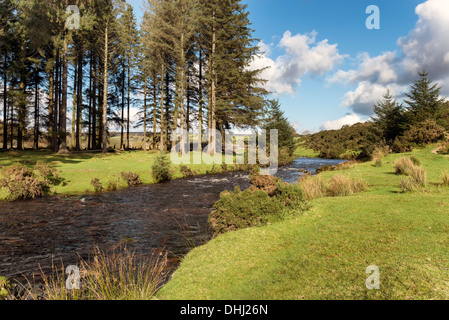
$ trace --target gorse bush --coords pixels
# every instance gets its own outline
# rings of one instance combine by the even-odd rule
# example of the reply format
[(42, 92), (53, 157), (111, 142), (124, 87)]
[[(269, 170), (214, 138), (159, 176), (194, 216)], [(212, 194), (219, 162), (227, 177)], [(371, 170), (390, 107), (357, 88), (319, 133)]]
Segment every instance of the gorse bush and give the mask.
[(224, 191), (219, 198), (221, 199), (214, 204), (214, 210), (209, 217), (209, 221), (214, 231), (215, 236), (223, 233), (251, 227), (256, 227), (278, 222), (283, 220), (289, 216), (293, 216), (304, 212), (308, 207), (302, 190), (296, 186), (279, 183), (277, 188), (271, 197), (267, 192), (260, 190), (253, 191), (249, 189), (241, 191), (239, 187), (235, 188), (234, 192)]
[(152, 175), (155, 182), (158, 183), (170, 181), (172, 177), (170, 170), (170, 161), (165, 155), (161, 155), (157, 157), (156, 157), (155, 161), (152, 167)]
[(187, 178), (198, 175), (197, 174), (197, 173), (189, 168), (189, 167), (185, 165), (181, 165), (180, 168), (181, 173), (183, 178)]
[(34, 167), (34, 172), (41, 176), (43, 179), (47, 180), (50, 184), (55, 186), (63, 184), (65, 179), (60, 177), (58, 171), (55, 167), (43, 162), (38, 161)]
[(116, 178), (112, 180), (108, 180), (108, 182), (106, 186), (106, 191), (110, 192), (118, 190), (120, 185), (120, 177), (116, 176), (113, 177)]
[(137, 186), (142, 184), (142, 182), (139, 177), (139, 175), (132, 172), (123, 172), (122, 171), (121, 176), (125, 182), (126, 182), (129, 187)]
[(403, 140), (412, 144), (419, 146), (431, 143), (435, 143), (439, 141), (444, 138), (445, 133), (445, 129), (437, 124), (436, 120), (432, 119), (428, 119), (424, 121), (413, 126), (406, 132), (404, 134)]
[(62, 180), (58, 177), (56, 169), (47, 166), (42, 164), (38, 164), (36, 172), (24, 165), (17, 163), (9, 167), (3, 168), (0, 172), (0, 188), (6, 188), (8, 192), (7, 199), (13, 201), (18, 200), (38, 198), (44, 196), (49, 195), (52, 186), (61, 183)]
[(91, 184), (94, 188), (95, 193), (96, 192), (100, 192), (104, 190), (104, 189), (99, 179), (97, 178), (95, 178), (91, 180)]

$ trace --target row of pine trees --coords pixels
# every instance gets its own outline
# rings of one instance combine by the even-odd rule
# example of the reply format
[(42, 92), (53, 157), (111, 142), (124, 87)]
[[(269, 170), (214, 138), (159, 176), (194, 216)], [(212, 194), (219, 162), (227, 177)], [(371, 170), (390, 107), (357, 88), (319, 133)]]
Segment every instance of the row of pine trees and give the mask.
[[(201, 142), (206, 139), (213, 145), (215, 129), (224, 130), (234, 126), (258, 126), (263, 118), (266, 91), (261, 87), (260, 70), (251, 70), (249, 66), (258, 49), (252, 35), (247, 7), (238, 0), (146, 0), (142, 22), (137, 22), (132, 6), (121, 0), (2, 0), (0, 4), (0, 74), (2, 110), (2, 147), (23, 149), (26, 142), (32, 142), (36, 150), (43, 142), (56, 153), (82, 149), (82, 138), (87, 139), (87, 148), (107, 151), (109, 127), (120, 128), (120, 148), (130, 148), (130, 131), (133, 125), (143, 127), (148, 147), (165, 151), (169, 148), (170, 134), (181, 129), (200, 133)], [(80, 12), (79, 29), (67, 28), (65, 23), (72, 13), (67, 11), (68, 5), (76, 5)], [(131, 123), (131, 108), (140, 109), (137, 123)]]

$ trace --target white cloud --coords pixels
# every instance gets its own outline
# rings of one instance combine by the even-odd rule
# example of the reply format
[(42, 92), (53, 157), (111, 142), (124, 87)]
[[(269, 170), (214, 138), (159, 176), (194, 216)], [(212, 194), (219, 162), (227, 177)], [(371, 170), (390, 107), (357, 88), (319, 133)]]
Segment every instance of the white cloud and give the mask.
[(350, 91), (345, 94), (341, 107), (349, 107), (354, 112), (361, 115), (369, 116), (373, 114), (373, 106), (384, 96), (388, 88), (393, 96), (397, 96), (401, 95), (405, 91), (407, 87), (396, 84), (383, 85), (383, 84), (372, 83), (368, 81), (362, 81), (354, 91)]
[(353, 125), (357, 123), (363, 122), (367, 121), (362, 119), (359, 115), (355, 114), (349, 114), (337, 120), (324, 122), (321, 127), (322, 130), (337, 130), (342, 128), (343, 126), (348, 125)]
[(291, 31), (286, 31), (279, 43), (279, 47), (285, 51), (285, 54), (280, 56), (275, 60), (270, 57), (271, 47), (262, 42), (259, 45), (262, 51), (266, 51), (259, 56), (255, 56), (250, 69), (260, 69), (268, 67), (260, 77), (267, 80), (266, 89), (277, 94), (283, 94), (285, 93), (294, 94), (296, 89), (301, 83), (301, 78), (308, 74), (311, 75), (321, 75), (334, 69), (336, 65), (340, 63), (344, 60), (345, 56), (339, 54), (336, 44), (329, 44), (327, 39), (319, 42), (316, 41), (317, 34), (314, 30), (311, 34), (300, 34), (292, 35)]
[(401, 52), (399, 56), (395, 51), (390, 51), (371, 58), (367, 52), (356, 57), (359, 63), (357, 68), (349, 71), (339, 70), (327, 79), (328, 83), (357, 84), (357, 88), (345, 94), (341, 106), (347, 107), (357, 114), (364, 115), (373, 115), (373, 106), (385, 93), (387, 88), (398, 98), (407, 90), (409, 85), (417, 78), (417, 73), (424, 68), (429, 72), (431, 78), (443, 87), (442, 94), (449, 94), (449, 43), (448, 39), (449, 29), (449, 0), (429, 0), (417, 6), (415, 11), (419, 18), (415, 26), (407, 36), (399, 38), (397, 42)]
[(355, 83), (363, 81), (367, 81), (381, 83), (390, 83), (398, 80), (398, 75), (395, 69), (394, 62), (396, 58), (396, 52), (389, 51), (384, 53), (381, 55), (371, 58), (368, 53), (363, 53), (358, 56), (359, 66), (357, 70), (344, 71), (342, 70), (337, 71), (333, 76), (326, 80), (330, 83), (340, 82), (341, 83)]
[(414, 28), (406, 37), (402, 37), (398, 40), (398, 44), (404, 55), (402, 65), (406, 76), (415, 77), (417, 72), (424, 67), (437, 79), (446, 76), (449, 72), (449, 58), (447, 57), (449, 50), (449, 43), (448, 39), (449, 27), (449, 1), (445, 0), (429, 0), (417, 6), (415, 11), (419, 18)]

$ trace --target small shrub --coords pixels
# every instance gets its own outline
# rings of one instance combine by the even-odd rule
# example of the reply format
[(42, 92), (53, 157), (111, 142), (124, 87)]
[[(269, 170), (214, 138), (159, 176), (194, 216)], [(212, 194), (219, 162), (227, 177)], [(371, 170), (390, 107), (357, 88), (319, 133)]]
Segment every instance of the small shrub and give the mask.
[(216, 168), (215, 163), (210, 170), (206, 170), (206, 174), (211, 174), (211, 175), (220, 173), (219, 169)]
[(267, 192), (260, 190), (251, 191), (249, 188), (242, 192), (239, 187), (236, 187), (233, 192), (226, 191), (221, 194), (220, 199), (214, 205), (214, 210), (209, 217), (209, 221), (214, 231), (214, 236), (227, 232), (239, 230), (244, 228), (261, 226), (281, 221), (285, 219), (288, 215), (294, 215), (306, 210), (307, 206), (304, 195), (301, 189), (294, 185), (288, 185), (280, 184), (271, 197)]
[(391, 153), (391, 149), (388, 147), (377, 147), (374, 151), (372, 157), (372, 159), (375, 163), (375, 167), (383, 167), (383, 161), (385, 157), (386, 156)]
[(410, 177), (402, 177), (400, 182), (400, 186), (401, 188), (404, 193), (411, 193), (417, 191), (417, 186), (413, 179)]
[(414, 168), (413, 168), (410, 175), (411, 177), (417, 185), (421, 187), (425, 187), (427, 184), (427, 173), (425, 169), (424, 168), (416, 167)]
[(274, 195), (276, 190), (279, 186), (279, 184), (278, 180), (274, 177), (270, 175), (251, 175), (250, 178), (250, 185), (251, 183), (250, 190), (253, 191), (262, 191), (266, 192), (269, 196), (273, 196)]
[(296, 185), (289, 184), (285, 183), (280, 183), (278, 187), (275, 191), (273, 196), (279, 201), (287, 208), (292, 208), (297, 210), (304, 211), (307, 207), (305, 204), (306, 201), (305, 196), (301, 189)]
[(53, 166), (43, 162), (38, 161), (34, 167), (34, 171), (44, 179), (48, 181), (50, 185), (59, 185), (63, 183), (64, 179), (59, 176), (57, 169)]
[(411, 192), (415, 192), (427, 186), (427, 173), (425, 169), (420, 167), (418, 167), (414, 166), (408, 174), (408, 177), (403, 177), (401, 180), (400, 185), (404, 193)]
[(383, 167), (383, 159), (381, 158), (379, 158), (375, 160), (375, 167)]
[(108, 184), (106, 186), (106, 191), (110, 192), (115, 191), (117, 191), (119, 189), (120, 181), (120, 177), (116, 177), (116, 179), (114, 180), (108, 180)]
[(449, 173), (447, 170), (443, 172), (442, 173), (441, 177), (443, 186), (449, 186)]
[(166, 182), (171, 180), (172, 176), (170, 170), (170, 161), (165, 155), (161, 155), (157, 157), (156, 157), (155, 161), (152, 167), (152, 176), (156, 183)]
[(317, 176), (315, 177), (308, 175), (304, 177), (300, 181), (299, 185), (304, 194), (306, 200), (311, 201), (311, 200), (324, 197), (326, 193), (326, 185), (321, 176)]
[(446, 142), (442, 144), (438, 152), (440, 154), (449, 154), (449, 142)]
[(445, 129), (437, 124), (436, 120), (432, 119), (428, 119), (420, 123), (411, 127), (408, 131), (404, 133), (403, 139), (407, 142), (414, 145), (424, 145), (437, 142), (444, 138), (445, 134)]
[(332, 197), (349, 196), (355, 193), (366, 191), (368, 185), (364, 181), (356, 179), (352, 179), (343, 175), (336, 175), (331, 178), (328, 183), (327, 188), (327, 194)]
[(129, 187), (137, 186), (142, 184), (142, 182), (139, 177), (139, 175), (132, 172), (122, 172), (121, 175)]
[(395, 164), (395, 173), (398, 175), (410, 175), (411, 171), (414, 169), (415, 165), (415, 164), (411, 158), (407, 157), (401, 157)]
[(182, 165), (181, 164), (180, 169), (181, 173), (184, 178), (188, 178), (194, 176), (198, 175), (197, 174), (196, 172), (191, 170), (188, 166)]
[(405, 139), (401, 137), (397, 137), (399, 138), (396, 138), (392, 146), (392, 151), (395, 153), (403, 153), (410, 152), (414, 149), (413, 148), (410, 142), (406, 141), (405, 140)]
[(332, 197), (347, 196), (366, 191), (368, 189), (368, 185), (365, 181), (358, 179), (352, 179), (346, 176), (341, 174), (331, 177), (328, 181), (324, 181), (320, 176), (313, 177), (311, 176), (307, 176), (302, 179), (300, 183), (300, 187), (304, 194), (306, 200), (311, 200), (319, 198), (328, 196)]
[(97, 192), (102, 192), (104, 189), (99, 179), (97, 178), (95, 178), (91, 180), (91, 184), (94, 188), (94, 191)]
[(37, 177), (35, 175), (31, 169), (21, 164), (15, 164), (13, 165), (2, 169), (0, 173), (0, 188), (6, 188), (8, 191), (7, 199), (13, 201), (17, 200), (32, 199), (48, 195), (51, 189), (49, 181), (45, 179), (42, 181)]

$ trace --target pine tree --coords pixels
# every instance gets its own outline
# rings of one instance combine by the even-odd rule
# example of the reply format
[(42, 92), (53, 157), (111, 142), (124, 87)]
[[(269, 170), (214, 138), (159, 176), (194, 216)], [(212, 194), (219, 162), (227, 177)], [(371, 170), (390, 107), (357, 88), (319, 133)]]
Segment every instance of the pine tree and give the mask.
[(427, 119), (435, 119), (439, 111), (444, 100), (440, 98), (440, 92), (441, 88), (428, 77), (429, 73), (424, 70), (419, 73), (419, 79), (412, 84), (410, 92), (406, 94), (407, 99), (404, 101), (408, 106), (409, 126), (419, 123)]
[(375, 115), (372, 119), (374, 122), (374, 129), (378, 131), (381, 137), (390, 145), (394, 142), (396, 138), (400, 136), (403, 132), (405, 123), (404, 110), (403, 106), (397, 103), (393, 98), (388, 89), (383, 98), (384, 100), (377, 103), (374, 107), (374, 111)]
[(266, 131), (273, 130), (278, 130), (278, 147), (280, 151), (284, 148), (287, 148), (291, 156), (295, 149), (294, 135), (295, 131), (286, 118), (284, 113), (281, 109), (281, 106), (279, 100), (266, 100), (266, 109), (268, 116), (263, 127)]

